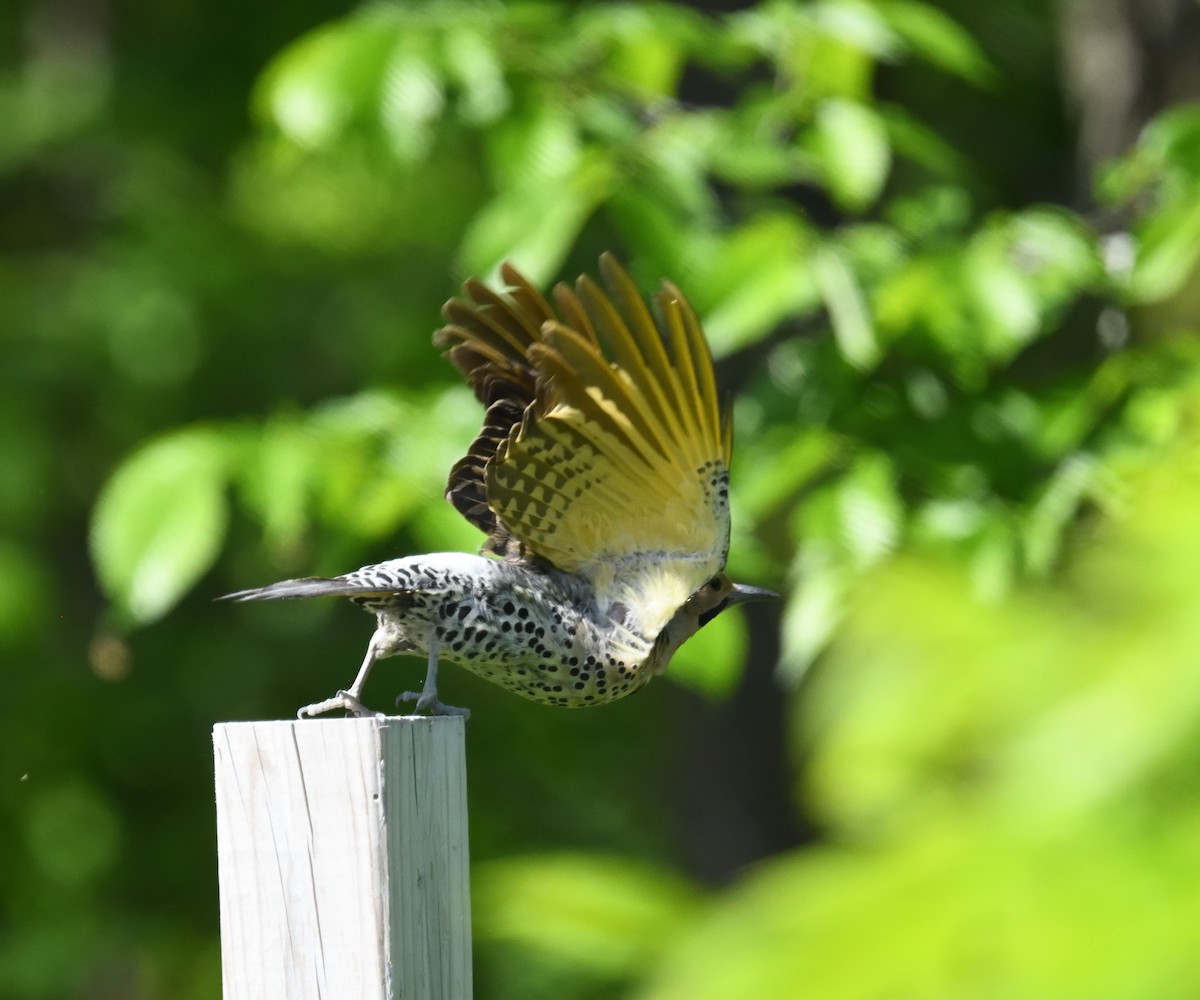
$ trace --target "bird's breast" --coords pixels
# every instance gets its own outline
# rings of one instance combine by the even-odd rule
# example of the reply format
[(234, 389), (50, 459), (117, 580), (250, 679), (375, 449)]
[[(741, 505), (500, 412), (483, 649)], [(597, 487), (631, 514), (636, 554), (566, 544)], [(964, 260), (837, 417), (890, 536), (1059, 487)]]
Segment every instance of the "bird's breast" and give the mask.
[(606, 618), (597, 616), (594, 604), (587, 596), (554, 584), (551, 579), (532, 576), (442, 601), (433, 632), (440, 656), (529, 699), (548, 704), (571, 707), (604, 703), (629, 694), (643, 683), (646, 675), (640, 669), (650, 649)]

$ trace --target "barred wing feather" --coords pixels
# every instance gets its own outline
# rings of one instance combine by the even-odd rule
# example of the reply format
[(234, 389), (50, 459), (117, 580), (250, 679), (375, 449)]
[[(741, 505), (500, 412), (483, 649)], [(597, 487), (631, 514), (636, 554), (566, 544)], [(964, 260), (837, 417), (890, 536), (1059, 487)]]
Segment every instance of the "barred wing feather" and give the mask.
[(608, 292), (584, 276), (573, 289), (557, 286), (552, 307), (509, 266), (502, 273), (512, 287), (506, 298), (471, 284), (466, 291), (475, 303), (456, 302), (447, 307), (448, 324), (437, 335), (489, 411), (482, 431), (451, 477), (448, 496), (468, 518), (490, 533), (493, 550), (534, 556), (591, 580), (602, 606), (623, 605), (636, 631), (652, 638), (685, 600), (725, 567), (729, 533), (727, 483), (732, 434), (729, 419), (720, 413), (710, 353), (697, 317), (681, 293), (667, 282), (654, 298), (657, 323), (627, 273), (607, 254), (600, 263)]

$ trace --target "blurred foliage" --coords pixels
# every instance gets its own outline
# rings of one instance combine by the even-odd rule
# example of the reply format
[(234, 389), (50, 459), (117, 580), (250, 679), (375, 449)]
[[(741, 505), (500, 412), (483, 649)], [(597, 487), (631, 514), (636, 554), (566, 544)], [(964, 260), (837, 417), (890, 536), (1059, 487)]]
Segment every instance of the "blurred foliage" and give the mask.
[[(211, 595), (295, 574), (336, 573), (398, 553), (477, 547), (478, 536), (440, 499), (444, 477), (481, 415), (428, 339), (456, 279), (511, 259), (540, 284), (591, 269), (600, 249), (617, 250), (645, 289), (668, 274), (698, 306), (737, 410), (732, 575), (785, 592), (779, 619), (722, 617), (679, 653), (666, 682), (595, 714), (539, 710), (456, 671), (444, 677), (446, 699), (474, 707), (470, 755), (479, 995), (491, 997), (1184, 997), (1196, 992), (1200, 821), (1194, 763), (1200, 748), (1196, 565), (1200, 490), (1200, 110), (1169, 107), (1085, 190), (1072, 182), (1072, 136), (1055, 82), (1055, 7), (896, 0), (769, 0), (726, 14), (666, 3), (375, 3), (348, 14), (316, 0), (250, 12), (223, 2), (64, 8), (25, 0), (1, 29), (0, 314), (6, 334), (0, 412), (0, 647), (8, 667), (0, 714), (0, 996), (210, 998), (220, 990), (208, 733), (214, 721), (283, 715), (349, 679), (370, 624), (349, 606), (211, 607)], [(367, 700), (381, 704), (421, 667), (404, 662), (374, 676)], [(786, 779), (776, 795), (735, 766), (704, 768), (697, 749)], [(773, 824), (793, 831), (786, 844), (743, 836)], [(711, 817), (733, 800), (746, 810), (723, 827)]]

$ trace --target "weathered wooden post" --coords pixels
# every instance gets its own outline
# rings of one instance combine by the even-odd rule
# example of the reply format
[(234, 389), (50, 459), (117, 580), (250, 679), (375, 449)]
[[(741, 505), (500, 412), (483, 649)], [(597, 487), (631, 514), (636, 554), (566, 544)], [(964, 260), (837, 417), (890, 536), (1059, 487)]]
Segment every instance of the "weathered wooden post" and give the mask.
[(315, 1000), (319, 997), (368, 1000), (468, 1000), (472, 995), (464, 725), (461, 717), (390, 717), (381, 719), (312, 720), (218, 724), (214, 729), (220, 908), (224, 1000)]

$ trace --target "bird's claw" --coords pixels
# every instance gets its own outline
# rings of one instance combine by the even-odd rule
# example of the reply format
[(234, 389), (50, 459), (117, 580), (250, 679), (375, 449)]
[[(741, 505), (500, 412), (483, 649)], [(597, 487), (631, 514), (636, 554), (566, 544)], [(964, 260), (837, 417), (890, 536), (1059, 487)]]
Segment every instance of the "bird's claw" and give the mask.
[(356, 696), (346, 691), (338, 691), (336, 695), (323, 701), (304, 706), (296, 713), (299, 719), (310, 718), (324, 713), (341, 709), (359, 718), (384, 718), (385, 714), (367, 708)]
[(470, 713), (467, 708), (447, 705), (438, 700), (436, 692), (415, 692), (407, 691), (397, 696), (396, 701), (398, 707), (401, 703), (416, 701), (412, 714), (425, 713), (430, 715), (453, 716), (459, 716), (469, 720)]

